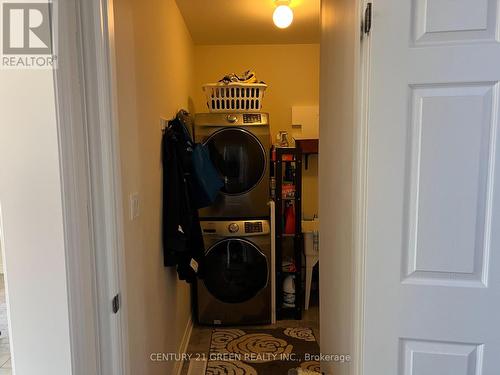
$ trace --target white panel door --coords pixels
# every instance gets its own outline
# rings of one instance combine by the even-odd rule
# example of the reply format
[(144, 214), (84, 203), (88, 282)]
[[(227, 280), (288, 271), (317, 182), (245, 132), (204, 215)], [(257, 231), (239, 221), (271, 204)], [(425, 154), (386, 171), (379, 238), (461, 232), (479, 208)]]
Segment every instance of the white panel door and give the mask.
[(499, 96), (500, 83), (499, 0), (375, 0), (371, 44), (372, 55), (370, 83), (367, 218), (367, 238), (364, 358), (364, 375), (498, 375), (500, 371), (500, 191)]

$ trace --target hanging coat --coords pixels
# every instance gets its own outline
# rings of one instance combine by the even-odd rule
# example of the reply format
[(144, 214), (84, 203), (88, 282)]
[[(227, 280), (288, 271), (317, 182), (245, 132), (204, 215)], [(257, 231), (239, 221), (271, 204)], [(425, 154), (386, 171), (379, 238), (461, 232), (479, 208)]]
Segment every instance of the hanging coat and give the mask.
[(185, 124), (187, 113), (181, 110), (174, 120), (170, 121), (168, 127), (164, 131), (162, 139), (163, 189), (163, 218), (162, 229), (164, 258), (164, 265), (168, 267), (176, 266), (179, 278), (188, 282), (194, 282), (197, 274), (201, 274), (202, 270), (204, 251), (203, 239), (197, 210), (194, 206), (191, 198), (192, 170), (192, 160), (193, 142)]

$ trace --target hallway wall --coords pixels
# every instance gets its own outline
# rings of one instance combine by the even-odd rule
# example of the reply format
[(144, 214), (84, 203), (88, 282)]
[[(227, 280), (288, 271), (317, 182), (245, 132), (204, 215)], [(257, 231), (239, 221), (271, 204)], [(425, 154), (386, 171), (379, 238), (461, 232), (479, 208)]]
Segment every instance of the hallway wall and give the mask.
[(350, 354), (354, 362), (322, 362), (322, 371), (329, 375), (350, 375), (357, 374), (359, 360), (354, 332), (356, 315), (355, 305), (359, 297), (355, 286), (361, 276), (355, 260), (355, 244), (357, 215), (355, 201), (358, 202), (356, 178), (361, 171), (357, 169), (357, 139), (362, 137), (358, 133), (359, 111), (357, 96), (360, 40), (359, 15), (359, 2), (350, 0), (322, 0), (321, 100), (320, 105), (320, 135), (322, 142), (320, 146), (321, 159), (319, 169), (322, 177), (320, 187), (320, 231), (321, 235), (320, 248), (320, 268), (328, 272), (320, 272), (320, 305), (321, 351), (325, 354)]
[[(177, 353), (190, 315), (190, 296), (188, 284), (177, 280), (175, 269), (164, 269), (161, 241), (161, 171), (160, 148), (161, 134), (159, 122), (161, 117), (168, 119), (174, 116), (178, 109), (191, 107), (190, 101), (194, 55), (192, 40), (174, 0), (152, 0), (145, 2), (130, 0), (114, 0), (119, 117), (125, 240), (131, 374), (163, 375), (172, 373), (174, 362), (151, 362), (150, 353)], [(129, 194), (139, 192), (140, 206), (140, 216), (132, 221), (129, 217)]]
[(29, 69), (0, 69), (0, 112), (2, 116), (0, 128), (0, 159), (2, 163), (0, 170), (0, 240), (4, 249), (9, 310), (11, 342), (14, 352), (15, 373), (44, 375), (55, 374), (72, 374), (71, 364), (66, 255), (64, 230), (58, 130), (53, 71)]

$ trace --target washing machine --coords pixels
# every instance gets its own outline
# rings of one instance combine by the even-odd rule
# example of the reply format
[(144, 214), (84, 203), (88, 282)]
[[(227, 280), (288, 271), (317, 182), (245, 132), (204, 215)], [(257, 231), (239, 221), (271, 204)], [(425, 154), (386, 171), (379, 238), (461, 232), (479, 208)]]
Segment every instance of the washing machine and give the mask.
[(197, 311), (198, 323), (206, 325), (232, 325), (265, 324), (271, 323), (272, 293), (271, 273), (273, 268), (271, 252), (270, 222), (266, 220), (245, 220), (241, 221), (201, 221), (206, 250), (205, 267), (206, 271), (203, 278), (197, 281)]
[(212, 206), (200, 210), (199, 214), (201, 219), (264, 218), (269, 218), (269, 154), (271, 144), (269, 122), (269, 115), (265, 113), (246, 113), (232, 114), (209, 113), (195, 115), (195, 141), (208, 146), (211, 159), (224, 181), (224, 185)]

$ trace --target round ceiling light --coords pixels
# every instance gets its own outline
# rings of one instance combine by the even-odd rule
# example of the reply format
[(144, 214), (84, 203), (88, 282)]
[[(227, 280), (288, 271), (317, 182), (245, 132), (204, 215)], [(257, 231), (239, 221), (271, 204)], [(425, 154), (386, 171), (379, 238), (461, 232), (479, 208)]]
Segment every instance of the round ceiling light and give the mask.
[(277, 27), (282, 29), (286, 28), (290, 26), (293, 20), (294, 15), (292, 9), (287, 5), (278, 5), (273, 14), (273, 19), (274, 23)]

